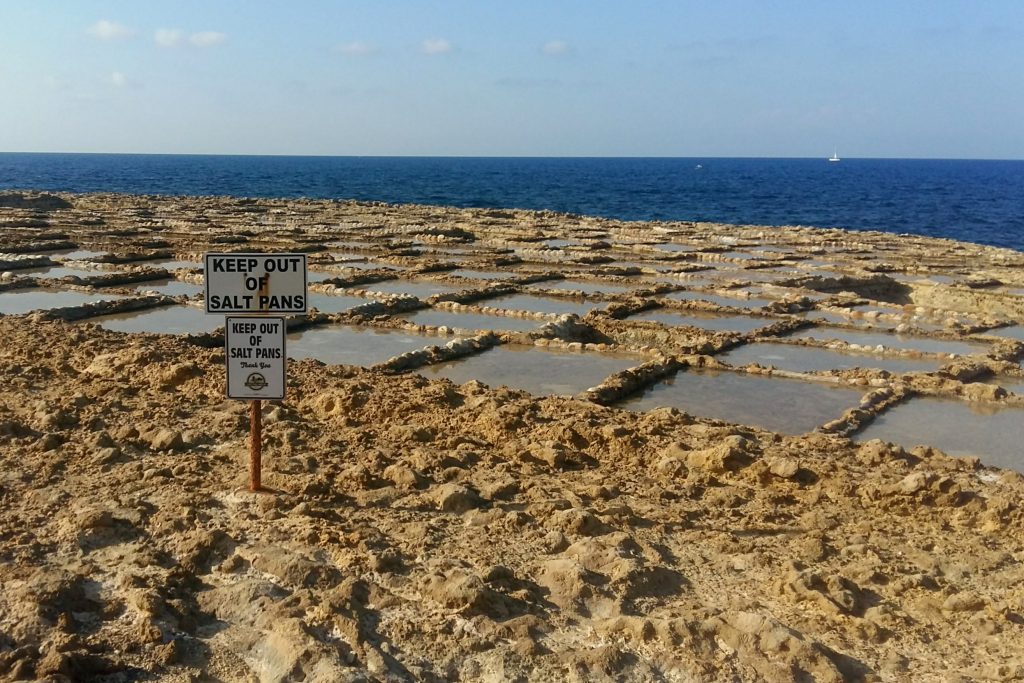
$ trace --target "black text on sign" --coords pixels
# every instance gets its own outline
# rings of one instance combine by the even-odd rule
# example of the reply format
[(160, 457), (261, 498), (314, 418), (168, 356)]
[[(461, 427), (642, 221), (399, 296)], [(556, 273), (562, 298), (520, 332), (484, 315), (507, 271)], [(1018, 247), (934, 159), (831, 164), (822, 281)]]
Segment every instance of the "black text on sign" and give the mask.
[(206, 312), (227, 314), (240, 313), (301, 314), (308, 312), (307, 271), (306, 254), (263, 254), (207, 253), (205, 257), (205, 278)]
[(284, 399), (286, 386), (286, 326), (284, 318), (264, 316), (227, 316), (225, 331), (225, 352), (227, 371), (227, 397), (235, 399)]

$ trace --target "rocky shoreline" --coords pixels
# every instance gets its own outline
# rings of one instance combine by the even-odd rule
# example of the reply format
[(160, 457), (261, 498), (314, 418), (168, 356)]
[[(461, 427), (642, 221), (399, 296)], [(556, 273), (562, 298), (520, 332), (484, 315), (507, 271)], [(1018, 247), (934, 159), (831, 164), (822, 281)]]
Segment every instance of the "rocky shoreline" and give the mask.
[[(936, 397), (1013, 411), (1024, 399), (1005, 386), (1024, 377), (1022, 340), (998, 334), (1024, 322), (1024, 255), (1009, 250), (892, 234), (684, 223), (630, 223), (544, 212), (405, 206), (349, 202), (22, 193), (0, 197), (0, 294), (48, 289), (99, 295), (100, 302), (0, 317), (3, 392), (0, 396), (0, 579), (0, 676), (7, 680), (328, 681), (358, 680), (997, 681), (1024, 680), (1024, 477), (936, 449), (856, 439), (858, 432), (894, 407)], [(109, 312), (197, 305), (196, 296), (145, 294), (145, 282), (202, 282), (198, 258), (205, 250), (305, 250), (320, 278), (310, 291), (366, 299), (361, 306), (289, 321), (290, 330), (342, 325), (423, 333), (425, 346), (368, 367), (292, 361), (287, 400), (266, 406), (264, 481), (274, 494), (246, 493), (246, 405), (223, 397), (223, 354), (219, 334), (121, 334), (88, 321)], [(855, 406), (809, 431), (788, 435), (671, 409), (625, 410), (618, 403), (687, 368), (860, 390)], [(634, 353), (637, 363), (572, 396), (538, 396), (509, 388), (426, 379), (416, 368), (525, 345), (595, 354)], [(730, 350), (766, 343), (901, 361), (933, 361), (928, 369), (896, 372), (865, 366), (795, 371), (722, 359)], [(931, 351), (798, 335), (823, 326), (832, 334), (898, 333), (938, 345)], [(644, 312), (751, 319), (751, 330), (709, 329), (632, 318)], [(521, 294), (595, 306), (584, 315), (502, 308), (496, 297)], [(491, 329), (415, 323), (416, 311), (494, 320)], [(374, 286), (405, 278), (445, 291), (424, 296), (375, 292)], [(30, 271), (56, 265), (83, 272), (51, 279)], [(194, 269), (147, 266), (170, 259), (196, 264)], [(505, 331), (499, 322), (536, 322), (536, 327)], [(91, 251), (69, 261), (56, 252)]]

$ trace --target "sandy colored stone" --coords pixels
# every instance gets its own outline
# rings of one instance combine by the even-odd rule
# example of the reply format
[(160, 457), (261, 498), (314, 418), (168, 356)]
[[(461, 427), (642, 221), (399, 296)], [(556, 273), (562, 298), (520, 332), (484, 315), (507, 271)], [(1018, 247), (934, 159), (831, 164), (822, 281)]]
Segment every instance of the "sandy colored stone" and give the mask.
[[(0, 501), (0, 680), (112, 680), (129, 672), (161, 681), (560, 680), (673, 681), (1015, 680), (1021, 672), (1024, 538), (1024, 477), (926, 447), (907, 450), (878, 441), (860, 444), (843, 425), (789, 437), (662, 408), (640, 413), (599, 405), (585, 396), (540, 398), (475, 381), (457, 385), (407, 372), (292, 361), (287, 400), (266, 405), (262, 494), (248, 492), (247, 405), (223, 398), (223, 349), (218, 338), (116, 334), (89, 323), (36, 315), (0, 317)], [(654, 274), (621, 276), (602, 263), (627, 256), (650, 259), (655, 241), (682, 240), (703, 250), (657, 264), (682, 286), (709, 266), (729, 268), (737, 282), (762, 270), (730, 262), (723, 252), (762, 243), (846, 262), (849, 278), (807, 276), (771, 309), (777, 317), (818, 304), (804, 293), (824, 296), (829, 310), (886, 300), (901, 313), (872, 316), (877, 325), (912, 325), (926, 313), (937, 323), (967, 315), (1001, 321), (1024, 316), (1024, 305), (984, 281), (1015, 283), (1024, 259), (1013, 252), (924, 238), (823, 230), (687, 223), (632, 223), (543, 212), (284, 200), (57, 195), (61, 202), (0, 207), (2, 249), (54, 239), (117, 253), (158, 250), (191, 257), (216, 249), (306, 249), (315, 268), (348, 250), (453, 286), (446, 266), (496, 269), (631, 284)], [(619, 319), (676, 287), (663, 283), (595, 300), (606, 310), (549, 328), (549, 336), (434, 338), (436, 350), (408, 356), (408, 368), (512, 341), (588, 353), (627, 351), (644, 355), (643, 370), (618, 377), (604, 391), (635, 390), (681, 361), (727, 373), (716, 359), (735, 338)], [(927, 395), (1011, 407), (1020, 399), (986, 387), (995, 374), (1019, 377), (1024, 345), (1006, 341), (934, 373), (906, 378), (858, 369), (816, 379), (864, 388), (856, 419), (892, 400), (920, 400)], [(910, 272), (970, 270), (977, 286), (903, 285), (876, 268)], [(405, 312), (376, 304), (361, 318), (337, 316), (319, 323), (400, 328)], [(339, 279), (338, 293), (350, 292), (395, 273), (373, 271)], [(559, 251), (536, 246), (555, 235), (589, 246)], [(949, 327), (925, 335), (962, 340), (964, 327)], [(328, 245), (347, 241), (368, 241), (369, 247)], [(546, 292), (555, 280), (528, 285)]]

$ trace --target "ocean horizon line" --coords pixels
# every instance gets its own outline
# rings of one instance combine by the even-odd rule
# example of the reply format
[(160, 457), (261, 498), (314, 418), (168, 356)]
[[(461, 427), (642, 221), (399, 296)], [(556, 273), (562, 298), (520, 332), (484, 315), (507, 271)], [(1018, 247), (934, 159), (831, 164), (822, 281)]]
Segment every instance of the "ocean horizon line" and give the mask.
[[(675, 160), (810, 160), (828, 160), (828, 156), (778, 156), (674, 155), (460, 155), (440, 154), (436, 155), (420, 154), (302, 154), (280, 153), (226, 153), (204, 152), (118, 152), (96, 151), (0, 151), (1, 155), (100, 156), (174, 157), (286, 158), (299, 159), (451, 159), (463, 160), (476, 159), (486, 160), (505, 159), (540, 160)], [(941, 162), (958, 161), (981, 162), (1024, 162), (1024, 158), (966, 157), (894, 157), (842, 156), (840, 161), (932, 161)]]
[(793, 158), (743, 157), (456, 157), (225, 155), (90, 153), (0, 153), (0, 189), (172, 195), (342, 199), (423, 205), (544, 210), (622, 220), (679, 220), (761, 225), (804, 225), (939, 236), (1024, 250), (1024, 200), (1018, 191), (1024, 181), (1024, 162), (1015, 160), (899, 160), (851, 158), (844, 163), (830, 163), (825, 156)]

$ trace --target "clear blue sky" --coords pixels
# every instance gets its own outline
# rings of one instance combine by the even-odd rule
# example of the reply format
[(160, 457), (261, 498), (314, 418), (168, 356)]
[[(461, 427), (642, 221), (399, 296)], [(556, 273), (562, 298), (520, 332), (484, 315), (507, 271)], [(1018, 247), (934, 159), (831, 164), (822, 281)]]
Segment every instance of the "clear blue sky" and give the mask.
[(0, 151), (62, 151), (344, 155), (827, 156), (836, 145), (841, 156), (884, 157), (1024, 158), (1024, 0), (947, 1), (729, 0), (690, 2), (667, 0), (436, 0), (180, 1), (176, 2), (0, 0)]

